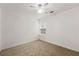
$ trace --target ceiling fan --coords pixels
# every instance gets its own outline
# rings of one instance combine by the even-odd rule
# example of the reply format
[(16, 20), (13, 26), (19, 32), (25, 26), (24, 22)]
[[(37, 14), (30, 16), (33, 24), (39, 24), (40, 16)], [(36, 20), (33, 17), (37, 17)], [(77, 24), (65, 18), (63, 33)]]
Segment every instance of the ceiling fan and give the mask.
[[(37, 9), (37, 12), (41, 14), (41, 13), (50, 14), (48, 13), (53, 13), (55, 11), (49, 10), (51, 8), (48, 6), (52, 6), (48, 3), (30, 3), (30, 7), (33, 8)], [(49, 11), (46, 11), (47, 8)]]
[(33, 3), (29, 6), (35, 8), (40, 8), (45, 7), (49, 4), (47, 3)]

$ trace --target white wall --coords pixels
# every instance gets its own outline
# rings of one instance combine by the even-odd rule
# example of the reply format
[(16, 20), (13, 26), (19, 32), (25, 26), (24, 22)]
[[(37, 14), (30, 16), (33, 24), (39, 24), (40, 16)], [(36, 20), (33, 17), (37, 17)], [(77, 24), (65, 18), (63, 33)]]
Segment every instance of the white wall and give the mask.
[(36, 40), (37, 34), (37, 29), (38, 25), (37, 27), (37, 22), (34, 18), (33, 20), (33, 14), (31, 18), (31, 14), (29, 17), (29, 12), (28, 14), (27, 10), (24, 9), (19, 7), (4, 7), (2, 11), (2, 49), (3, 49), (15, 46), (21, 44), (26, 43), (31, 41)]
[(50, 17), (50, 15), (42, 18), (40, 19), (43, 20), (47, 23), (47, 31), (46, 38), (48, 39), (43, 39), (43, 40), (56, 44), (70, 49), (74, 50), (79, 51), (79, 6), (78, 8), (74, 8), (63, 12), (59, 14), (55, 15), (52, 14)]
[(1, 7), (0, 9), (0, 51), (1, 49)]
[[(3, 49), (15, 46), (21, 44), (26, 43), (31, 41), (36, 40), (36, 39), (38, 35), (38, 30), (39, 32), (38, 27), (37, 19), (34, 18), (36, 18), (35, 16), (30, 14), (24, 9), (22, 8), (12, 7), (8, 8), (10, 7), (6, 8), (3, 8), (1, 14), (2, 12), (2, 46), (1, 48)], [(79, 51), (79, 15), (78, 17), (79, 13), (79, 8), (73, 8), (73, 9), (65, 11), (57, 15), (51, 15), (50, 17), (50, 15), (40, 19), (43, 20), (44, 23), (47, 23), (47, 31), (46, 38), (48, 39), (44, 39), (42, 40), (48, 41), (52, 43), (57, 44), (61, 46), (69, 48), (74, 50)]]

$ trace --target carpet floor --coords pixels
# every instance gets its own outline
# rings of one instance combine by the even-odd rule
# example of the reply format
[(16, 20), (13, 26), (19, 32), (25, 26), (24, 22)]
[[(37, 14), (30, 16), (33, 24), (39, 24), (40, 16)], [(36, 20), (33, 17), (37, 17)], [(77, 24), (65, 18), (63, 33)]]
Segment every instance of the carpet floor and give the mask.
[(0, 54), (2, 56), (79, 56), (79, 52), (73, 51), (59, 46), (52, 44), (49, 43), (41, 40), (37, 40), (35, 41), (21, 45), (14, 47), (6, 49), (1, 51)]

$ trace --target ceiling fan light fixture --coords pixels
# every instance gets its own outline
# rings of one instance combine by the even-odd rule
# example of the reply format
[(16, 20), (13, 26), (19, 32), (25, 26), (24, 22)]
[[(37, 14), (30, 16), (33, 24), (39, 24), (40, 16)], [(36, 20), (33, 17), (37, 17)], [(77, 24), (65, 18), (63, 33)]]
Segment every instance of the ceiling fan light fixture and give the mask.
[(44, 10), (43, 9), (39, 9), (38, 12), (40, 14), (44, 12)]

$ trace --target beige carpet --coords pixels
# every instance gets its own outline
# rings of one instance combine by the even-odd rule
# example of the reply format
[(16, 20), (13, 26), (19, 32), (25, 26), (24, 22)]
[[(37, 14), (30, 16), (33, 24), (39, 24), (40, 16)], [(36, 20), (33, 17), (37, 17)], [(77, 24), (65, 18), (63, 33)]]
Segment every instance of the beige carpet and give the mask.
[(5, 56), (79, 56), (79, 52), (76, 52), (62, 47), (52, 44), (50, 44), (50, 43), (39, 40), (38, 40), (28, 43), (15, 47), (7, 49), (4, 50), (0, 52), (0, 55)]

